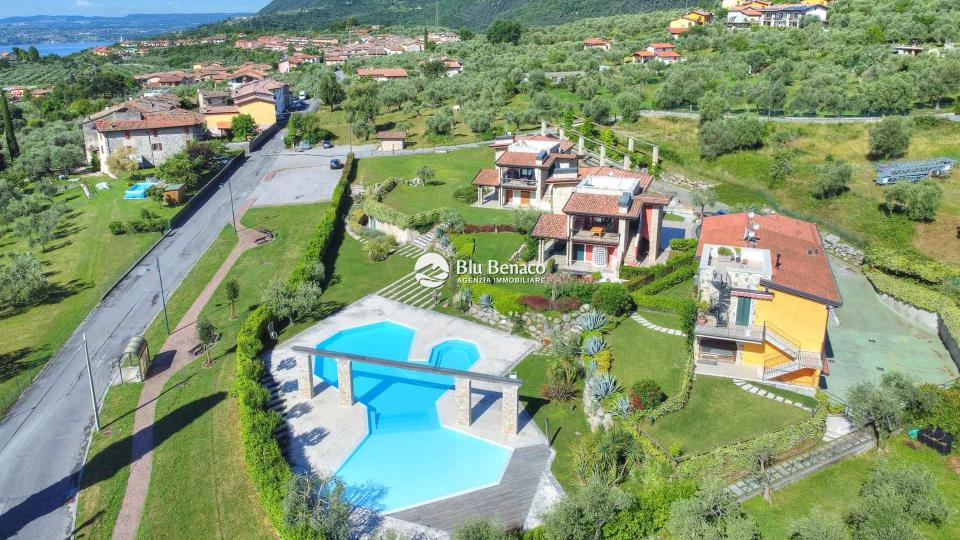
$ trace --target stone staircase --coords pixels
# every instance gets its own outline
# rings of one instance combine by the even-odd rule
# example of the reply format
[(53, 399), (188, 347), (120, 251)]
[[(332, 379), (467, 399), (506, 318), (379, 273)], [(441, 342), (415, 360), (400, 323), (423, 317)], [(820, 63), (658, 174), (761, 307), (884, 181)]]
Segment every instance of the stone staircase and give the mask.
[[(846, 458), (862, 454), (874, 448), (877, 443), (870, 429), (863, 429), (836, 438), (809, 452), (769, 468), (770, 481), (775, 490), (796, 482), (830, 465)], [(763, 493), (763, 484), (752, 475), (728, 486), (741, 502)]]
[[(431, 309), (437, 304), (436, 298), (438, 289), (423, 287), (416, 278), (416, 272), (411, 272), (385, 287), (376, 293), (381, 296), (392, 300), (423, 309)], [(435, 277), (443, 272), (437, 269), (430, 269), (424, 274)]]

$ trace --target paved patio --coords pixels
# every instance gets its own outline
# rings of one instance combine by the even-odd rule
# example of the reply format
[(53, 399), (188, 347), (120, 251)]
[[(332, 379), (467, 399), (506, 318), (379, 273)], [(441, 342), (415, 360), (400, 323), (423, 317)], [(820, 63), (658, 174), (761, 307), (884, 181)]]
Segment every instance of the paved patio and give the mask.
[[(453, 317), (413, 307), (375, 295), (369, 295), (265, 353), (265, 360), (274, 380), (280, 385), (284, 406), (282, 413), (289, 428), (289, 459), (295, 470), (336, 471), (367, 434), (366, 406), (358, 402), (350, 407), (341, 407), (337, 390), (318, 378), (314, 378), (316, 395), (308, 400), (299, 390), (305, 367), (303, 360), (291, 352), (294, 345), (313, 347), (339, 331), (383, 321), (390, 321), (415, 328), (416, 332), (409, 355), (411, 359), (429, 359), (431, 348), (442, 342), (454, 338), (472, 342), (478, 346), (481, 357), (469, 371), (494, 375), (508, 375), (517, 363), (538, 346), (536, 342)], [(548, 502), (556, 499), (558, 491), (554, 481), (542, 481), (543, 475), (550, 475), (547, 465), (550, 450), (544, 435), (526, 413), (522, 412), (518, 423), (519, 433), (513, 436), (503, 435), (501, 417), (501, 394), (498, 387), (475, 380), (472, 391), (472, 424), (467, 428), (455, 427), (456, 409), (454, 390), (447, 391), (437, 402), (438, 414), (442, 425), (515, 450), (499, 485), (457, 495), (404, 511), (426, 516), (421, 524), (446, 530), (449, 516), (467, 517), (476, 500), (501, 501), (477, 508), (490, 510), (485, 514), (511, 523), (526, 520), (535, 497)]]

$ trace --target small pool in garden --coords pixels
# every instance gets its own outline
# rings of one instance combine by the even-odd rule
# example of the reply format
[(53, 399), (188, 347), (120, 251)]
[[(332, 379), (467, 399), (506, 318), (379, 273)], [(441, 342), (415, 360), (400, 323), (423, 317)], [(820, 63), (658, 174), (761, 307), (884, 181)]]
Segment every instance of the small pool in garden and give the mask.
[[(389, 512), (494, 484), (499, 481), (511, 455), (511, 449), (441, 426), (435, 402), (455, 384), (449, 376), (353, 362), (354, 396), (368, 408), (368, 434), (336, 472), (365, 504), (380, 511)], [(318, 344), (317, 348), (466, 371), (481, 357), (475, 344), (466, 341), (451, 339), (434, 346), (428, 359), (410, 359), (409, 355), (415, 334), (415, 329), (386, 321), (341, 331)], [(336, 362), (332, 359), (324, 358), (314, 364), (317, 375), (333, 386), (337, 386)]]
[(147, 197), (147, 191), (155, 184), (148, 182), (143, 182), (132, 185), (124, 193), (124, 199), (143, 199)]

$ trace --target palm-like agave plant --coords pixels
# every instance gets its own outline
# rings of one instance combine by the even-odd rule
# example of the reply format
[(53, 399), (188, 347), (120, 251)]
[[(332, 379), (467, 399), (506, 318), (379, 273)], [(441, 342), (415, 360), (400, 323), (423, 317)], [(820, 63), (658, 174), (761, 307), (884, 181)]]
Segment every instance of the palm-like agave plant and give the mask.
[(585, 364), (586, 375), (588, 379), (592, 377), (597, 373), (598, 369), (598, 365), (595, 360), (591, 360)]
[(436, 227), (435, 232), (435, 236), (439, 239), (448, 236), (448, 226), (445, 224), (441, 224)]
[(479, 297), (478, 302), (479, 307), (483, 309), (488, 310), (492, 309), (494, 302), (492, 296), (489, 294), (483, 294)]
[(631, 409), (631, 405), (629, 400), (624, 396), (620, 396), (612, 403), (612, 411), (613, 415), (620, 418), (624, 418), (630, 415)]
[(610, 396), (619, 389), (619, 385), (615, 377), (609, 373), (596, 373), (587, 380), (587, 383), (595, 404)]
[(437, 243), (440, 247), (445, 248), (449, 247), (451, 245), (451, 241), (449, 237), (450, 236), (439, 236), (437, 240)]
[(578, 325), (585, 331), (590, 331), (601, 330), (607, 325), (609, 321), (606, 315), (595, 310), (593, 310), (579, 316), (577, 320)]
[(589, 336), (583, 344), (582, 350), (583, 354), (592, 356), (607, 348), (607, 344), (602, 337), (596, 336)]

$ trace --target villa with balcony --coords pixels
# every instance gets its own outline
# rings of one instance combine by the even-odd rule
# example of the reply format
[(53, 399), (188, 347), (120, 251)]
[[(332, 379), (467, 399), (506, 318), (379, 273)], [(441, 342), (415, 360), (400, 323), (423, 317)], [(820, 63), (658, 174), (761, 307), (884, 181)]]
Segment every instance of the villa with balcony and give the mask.
[(549, 259), (555, 259), (561, 271), (581, 275), (599, 273), (606, 278), (617, 279), (621, 265), (653, 264), (660, 253), (658, 248), (663, 216), (663, 207), (669, 203), (670, 197), (647, 191), (653, 179), (650, 175), (606, 167), (581, 168), (581, 175), (571, 186), (553, 194), (562, 193), (565, 199), (559, 212), (541, 215), (531, 235), (538, 240), (538, 263), (544, 263)]
[(829, 310), (840, 306), (842, 302), (817, 225), (781, 215), (760, 216), (749, 212), (728, 215), (707, 217), (703, 222), (697, 252), (700, 261), (697, 282), (699, 299), (708, 305), (707, 312), (699, 316), (695, 329), (694, 352), (697, 372), (715, 375), (816, 389), (822, 376), (830, 372), (825, 356), (826, 331)]

